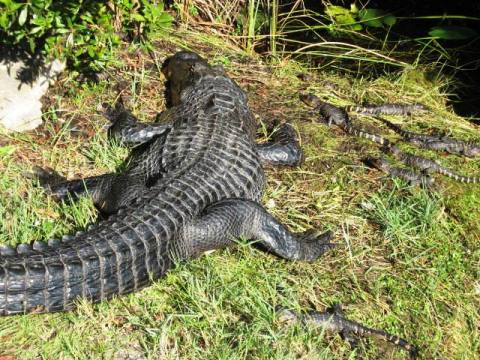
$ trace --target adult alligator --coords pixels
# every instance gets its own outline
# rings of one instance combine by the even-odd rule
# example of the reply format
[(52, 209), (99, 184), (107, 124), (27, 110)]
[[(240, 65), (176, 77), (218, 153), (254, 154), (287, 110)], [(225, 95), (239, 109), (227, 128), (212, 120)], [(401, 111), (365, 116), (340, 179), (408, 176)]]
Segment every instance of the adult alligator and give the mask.
[[(177, 261), (196, 256), (208, 250), (231, 246), (237, 237), (254, 238), (266, 249), (283, 258), (294, 260), (313, 261), (335, 245), (330, 242), (333, 233), (313, 231), (293, 233), (266, 212), (259, 202), (266, 182), (262, 165), (298, 165), (303, 159), (294, 129), (288, 124), (282, 125), (269, 143), (255, 144), (256, 128), (254, 118), (248, 107), (246, 94), (218, 67), (211, 66), (197, 54), (190, 52), (179, 52), (166, 61), (163, 71), (168, 81), (170, 107), (160, 115), (158, 123), (142, 124), (119, 104), (105, 113), (114, 122), (108, 133), (124, 143), (134, 147), (124, 172), (52, 184), (48, 174), (40, 174), (51, 194), (59, 199), (73, 198), (88, 193), (106, 218), (83, 232), (47, 242), (35, 241), (32, 246), (23, 243), (15, 249), (3, 247), (0, 253), (0, 315), (34, 312), (50, 312), (72, 309), (79, 298), (99, 301), (138, 290), (164, 275)], [(338, 328), (347, 331), (350, 323), (339, 321)], [(388, 336), (394, 344), (400, 338)]]
[(271, 163), (298, 163), (301, 159), (301, 151), (289, 124), (280, 129), (282, 144), (257, 146), (254, 141), (255, 127), (254, 118), (248, 107), (245, 93), (218, 68), (212, 67), (195, 53), (181, 52), (172, 57), (163, 69), (169, 84), (171, 107), (161, 115), (163, 121), (157, 124), (143, 125), (120, 106), (107, 112), (115, 121), (109, 133), (124, 143), (135, 145), (127, 170), (120, 174), (110, 174), (51, 185), (51, 194), (61, 199), (89, 192), (100, 210), (110, 216), (85, 232), (63, 237), (63, 241), (35, 242), (31, 245), (23, 244), (14, 249), (3, 247), (0, 262), (0, 313), (4, 315), (31, 312), (47, 312), (71, 309), (79, 297), (97, 301), (138, 290), (160, 277), (177, 261), (198, 255), (206, 251), (231, 245), (237, 237), (255, 238), (269, 250), (284, 258), (312, 261), (334, 246), (328, 242), (332, 232), (321, 234), (315, 231), (294, 235), (266, 212), (259, 203), (265, 183), (262, 159)]

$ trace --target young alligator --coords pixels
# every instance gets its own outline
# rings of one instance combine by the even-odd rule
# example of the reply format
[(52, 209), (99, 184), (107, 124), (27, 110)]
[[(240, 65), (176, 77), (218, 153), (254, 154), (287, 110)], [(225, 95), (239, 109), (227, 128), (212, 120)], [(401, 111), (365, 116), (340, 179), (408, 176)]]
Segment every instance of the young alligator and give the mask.
[(390, 144), (388, 140), (378, 135), (370, 133), (360, 128), (355, 127), (351, 122), (351, 121), (346, 110), (329, 103), (322, 101), (316, 96), (312, 94), (300, 94), (301, 101), (317, 110), (330, 127), (332, 123), (338, 126), (347, 133), (356, 136), (365, 138), (384, 146), (389, 146)]
[(348, 106), (347, 111), (355, 112), (360, 114), (371, 115), (410, 115), (417, 112), (423, 112), (428, 110), (428, 108), (422, 104), (406, 104), (388, 103), (384, 103), (386, 104), (376, 105), (367, 104), (362, 106), (358, 105)]
[(341, 336), (353, 345), (357, 345), (357, 337), (369, 337), (378, 339), (395, 345), (405, 349), (409, 353), (411, 358), (416, 358), (418, 354), (418, 349), (404, 339), (381, 330), (367, 327), (357, 322), (349, 320), (345, 317), (341, 305), (336, 304), (323, 312), (309, 311), (304, 314), (287, 309), (281, 308), (277, 309), (279, 322), (290, 324), (301, 324), (308, 327), (312, 327), (324, 329), (341, 334)]
[(392, 177), (398, 177), (403, 179), (411, 185), (430, 185), (434, 183), (434, 179), (426, 174), (420, 173), (411, 169), (392, 166), (390, 162), (383, 158), (366, 158), (361, 160), (368, 166), (382, 171)]
[(448, 137), (422, 134), (408, 131), (403, 129), (399, 126), (381, 117), (376, 117), (391, 129), (400, 135), (409, 142), (423, 148), (439, 151), (445, 151), (452, 154), (457, 154), (472, 157), (480, 155), (480, 145), (472, 142), (466, 142)]
[(461, 175), (454, 172), (438, 163), (437, 161), (414, 155), (406, 153), (402, 151), (396, 146), (389, 147), (389, 151), (396, 156), (407, 165), (417, 168), (428, 174), (435, 172), (446, 176), (454, 179), (457, 181), (464, 183), (480, 183), (480, 178)]
[[(346, 133), (368, 139), (382, 146), (383, 151), (389, 152), (398, 158), (406, 164), (414, 167), (428, 173), (436, 172), (464, 183), (480, 183), (480, 178), (476, 177), (471, 177), (458, 174), (444, 167), (437, 162), (423, 157), (405, 153), (387, 139), (379, 135), (366, 132), (365, 130), (355, 127), (351, 122), (346, 110), (322, 101), (316, 96), (312, 94), (301, 94), (300, 99), (306, 104), (315, 108), (330, 126), (333, 123), (343, 129)], [(407, 179), (408, 181), (416, 183), (423, 183), (425, 179), (423, 174), (417, 174), (412, 171), (407, 174), (405, 171), (397, 171), (400, 169), (390, 166), (386, 166), (387, 162), (385, 159), (379, 159), (376, 168), (383, 171), (392, 176), (399, 176)], [(408, 108), (410, 105), (404, 105), (396, 104), (395, 108), (397, 112), (403, 107)], [(395, 104), (388, 104), (387, 109), (392, 106)], [(375, 108), (382, 109), (382, 105)], [(376, 113), (380, 113), (379, 109)]]

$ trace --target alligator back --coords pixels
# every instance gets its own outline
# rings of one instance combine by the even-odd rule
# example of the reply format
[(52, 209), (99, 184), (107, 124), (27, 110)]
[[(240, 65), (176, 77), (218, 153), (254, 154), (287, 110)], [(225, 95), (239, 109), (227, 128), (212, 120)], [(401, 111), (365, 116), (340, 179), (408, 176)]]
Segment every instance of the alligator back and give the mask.
[(161, 176), (150, 179), (147, 189), (138, 194), (137, 199), (106, 220), (102, 221), (85, 232), (65, 237), (60, 241), (34, 242), (33, 246), (21, 245), (15, 250), (3, 248), (0, 260), (0, 315), (32, 312), (47, 312), (71, 309), (78, 297), (98, 301), (138, 290), (160, 277), (173, 265), (175, 255), (185, 257), (196, 255), (200, 249), (196, 249), (193, 241), (190, 249), (178, 248), (186, 245), (176, 241), (176, 235), (184, 224), (194, 218), (209, 205), (223, 199), (235, 197), (258, 200), (262, 194), (264, 183), (264, 174), (253, 144), (253, 117), (248, 109), (245, 95), (233, 81), (222, 75), (206, 74), (181, 91), (181, 103), (162, 114), (163, 120), (171, 121), (173, 125), (166, 138), (156, 139), (134, 157), (129, 171), (132, 176), (138, 176), (144, 173), (152, 173), (151, 167), (161, 168)]

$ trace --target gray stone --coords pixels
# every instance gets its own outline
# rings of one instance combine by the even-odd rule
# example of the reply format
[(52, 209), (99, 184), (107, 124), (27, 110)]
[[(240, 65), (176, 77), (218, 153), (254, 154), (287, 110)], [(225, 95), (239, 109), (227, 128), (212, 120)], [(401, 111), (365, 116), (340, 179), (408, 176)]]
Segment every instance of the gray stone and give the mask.
[(8, 130), (19, 131), (27, 131), (35, 128), (42, 123), (41, 98), (46, 92), (49, 86), (54, 80), (65, 68), (65, 63), (58, 60), (55, 60), (48, 65), (43, 66), (39, 69), (39, 73), (33, 80), (26, 82), (19, 79), (21, 70), (25, 69), (25, 65), (22, 61), (0, 63), (0, 124)]

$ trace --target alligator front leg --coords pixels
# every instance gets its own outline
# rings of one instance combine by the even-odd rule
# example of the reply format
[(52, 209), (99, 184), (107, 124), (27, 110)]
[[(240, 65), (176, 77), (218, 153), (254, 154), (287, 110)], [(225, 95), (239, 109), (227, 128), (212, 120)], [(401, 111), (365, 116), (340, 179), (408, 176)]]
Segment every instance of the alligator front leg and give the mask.
[(154, 123), (146, 124), (139, 122), (137, 118), (130, 112), (124, 108), (122, 104), (117, 103), (115, 108), (107, 107), (104, 112), (104, 116), (109, 119), (112, 123), (108, 130), (109, 137), (117, 139), (121, 144), (129, 146), (137, 146), (145, 143), (151, 140), (155, 137), (166, 134), (171, 129), (171, 125), (167, 124), (158, 124)]
[(258, 144), (256, 148), (261, 160), (264, 165), (285, 166), (297, 166), (301, 164), (303, 160), (303, 152), (299, 144), (297, 133), (291, 124), (285, 123), (274, 133), (271, 141), (263, 144)]
[(175, 242), (173, 252), (178, 258), (183, 259), (193, 256), (197, 256), (206, 251), (229, 246), (234, 244), (234, 240), (240, 237), (257, 240), (260, 245), (280, 257), (291, 260), (314, 261), (324, 253), (335, 246), (330, 240), (333, 234), (331, 231), (321, 233), (317, 231), (308, 231), (301, 233), (291, 233), (259, 204), (250, 200), (238, 199), (227, 199), (209, 206), (200, 217), (183, 227), (179, 237), (179, 241)]

